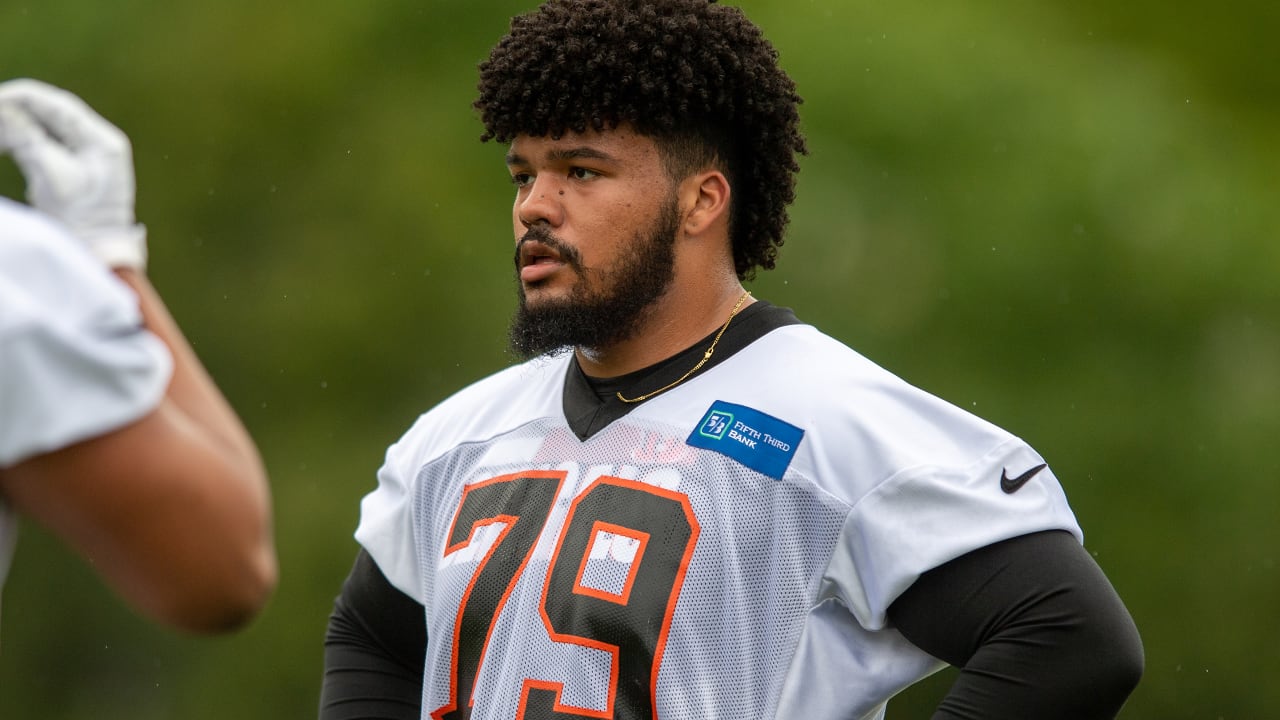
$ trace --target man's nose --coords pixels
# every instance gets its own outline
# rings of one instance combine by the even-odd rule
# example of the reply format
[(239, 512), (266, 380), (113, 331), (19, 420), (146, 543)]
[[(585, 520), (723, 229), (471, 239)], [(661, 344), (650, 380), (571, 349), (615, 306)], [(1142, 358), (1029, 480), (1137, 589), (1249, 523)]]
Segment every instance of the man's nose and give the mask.
[(563, 190), (553, 178), (542, 175), (534, 180), (527, 193), (517, 203), (517, 218), (522, 225), (527, 228), (539, 222), (546, 223), (556, 228), (563, 223), (565, 211), (562, 200)]

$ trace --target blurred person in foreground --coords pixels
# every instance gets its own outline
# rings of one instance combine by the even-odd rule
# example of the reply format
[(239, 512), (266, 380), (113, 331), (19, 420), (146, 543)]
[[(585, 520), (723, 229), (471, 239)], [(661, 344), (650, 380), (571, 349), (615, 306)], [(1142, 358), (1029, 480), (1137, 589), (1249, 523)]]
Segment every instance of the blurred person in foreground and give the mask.
[(258, 613), (275, 586), (277, 570), (271, 529), (269, 488), (256, 446), (196, 356), (145, 274), (145, 229), (134, 221), (134, 175), (128, 138), (72, 94), (32, 79), (0, 83), (0, 152), (10, 153), (25, 177), (31, 207), (0, 197), (0, 583), (8, 567), (20, 515), (40, 523), (87, 560), (112, 589), (148, 618), (190, 633), (222, 633), (241, 627)]
[(519, 303), (510, 333), (513, 350), (528, 360), (467, 387), (425, 414), (389, 449), (355, 531), (361, 548), (330, 617), (319, 717), (338, 718), (660, 718), (664, 720), (881, 718), (892, 695), (949, 663), (961, 669), (934, 718), (1077, 720), (1114, 717), (1140, 678), (1143, 662), (1140, 638), (1126, 608), (1088, 552), (1062, 487), (1044, 459), (1022, 440), (897, 378), (777, 305), (753, 298), (740, 283), (774, 266), (805, 142), (797, 126), (800, 98), (767, 39), (739, 10), (701, 0), (552, 0), (515, 20), (480, 69), (478, 109), (486, 139), (503, 143), (515, 197), (512, 221)]

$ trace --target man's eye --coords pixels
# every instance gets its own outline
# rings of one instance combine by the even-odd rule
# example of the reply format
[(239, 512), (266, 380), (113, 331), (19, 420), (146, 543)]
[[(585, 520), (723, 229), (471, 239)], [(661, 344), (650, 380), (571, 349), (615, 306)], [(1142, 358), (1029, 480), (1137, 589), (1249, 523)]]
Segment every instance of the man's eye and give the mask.
[(532, 180), (532, 176), (527, 173), (516, 173), (511, 175), (511, 182), (518, 187), (523, 187), (529, 184)]
[(569, 177), (580, 180), (586, 180), (598, 176), (597, 172), (581, 167), (572, 167), (569, 172)]

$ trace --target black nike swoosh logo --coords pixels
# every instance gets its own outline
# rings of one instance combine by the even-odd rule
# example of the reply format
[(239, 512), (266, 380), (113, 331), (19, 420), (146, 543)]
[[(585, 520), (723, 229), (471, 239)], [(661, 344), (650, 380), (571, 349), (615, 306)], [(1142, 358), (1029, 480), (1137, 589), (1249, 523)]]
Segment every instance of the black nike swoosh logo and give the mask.
[(1007, 477), (1007, 468), (1002, 470), (1002, 476), (1000, 482), (1000, 486), (1003, 491), (1008, 494), (1012, 494), (1018, 490), (1048, 465), (1042, 463), (1013, 478)]

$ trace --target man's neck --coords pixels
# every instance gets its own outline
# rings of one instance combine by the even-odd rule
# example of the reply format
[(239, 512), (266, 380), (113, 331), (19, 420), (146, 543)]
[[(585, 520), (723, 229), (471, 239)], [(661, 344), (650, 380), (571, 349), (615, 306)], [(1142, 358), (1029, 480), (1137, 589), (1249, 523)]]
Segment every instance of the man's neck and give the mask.
[(700, 293), (706, 297), (683, 297), (669, 293), (656, 301), (645, 319), (630, 337), (604, 348), (575, 348), (575, 356), (583, 372), (590, 377), (608, 378), (627, 374), (658, 363), (682, 351), (726, 324), (730, 315), (755, 302), (737, 282), (713, 293)]

